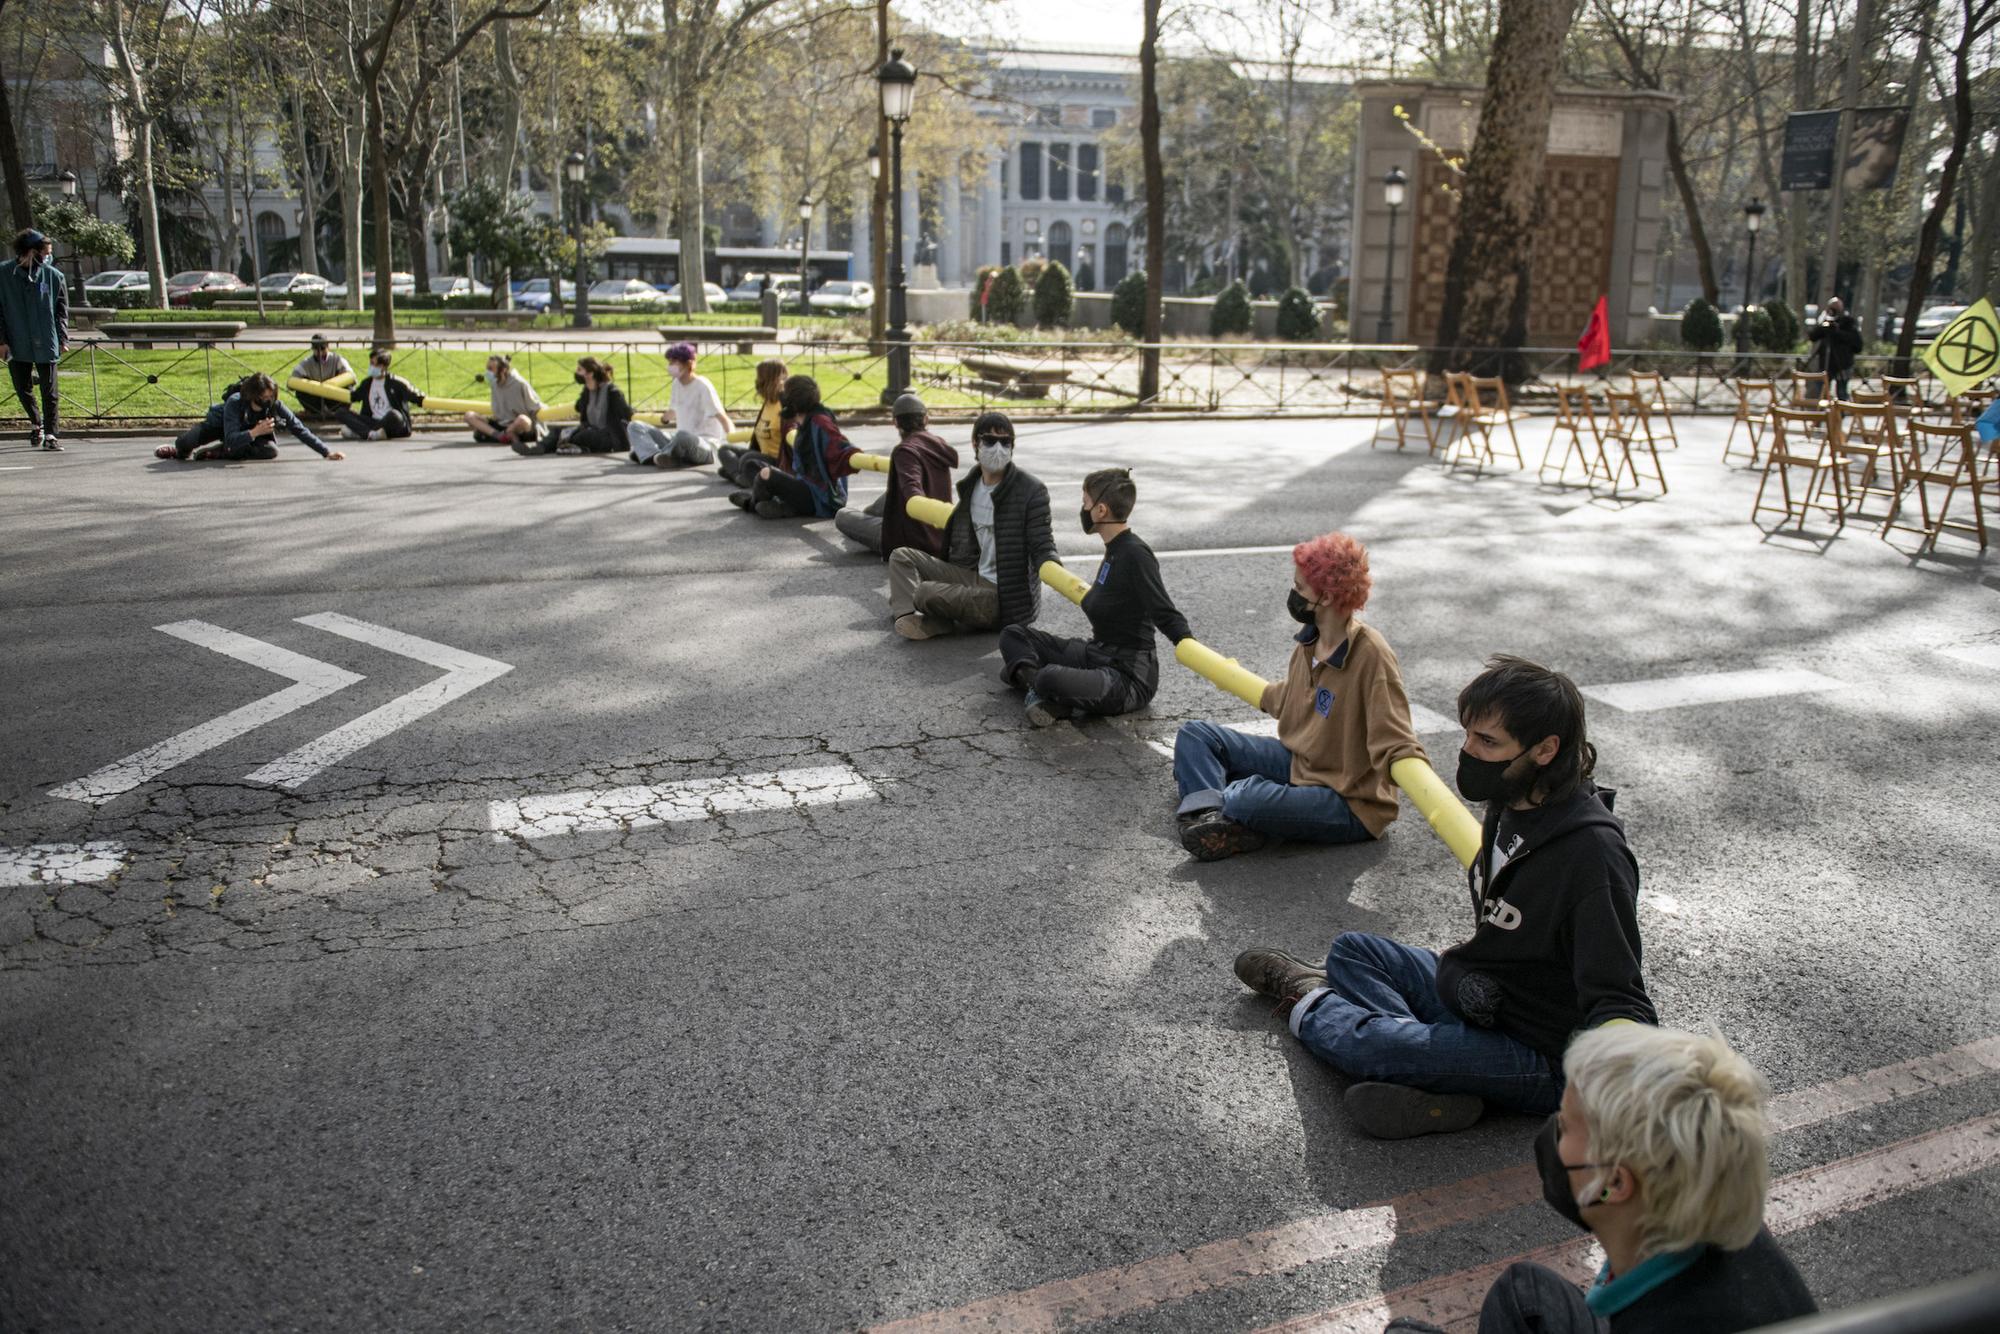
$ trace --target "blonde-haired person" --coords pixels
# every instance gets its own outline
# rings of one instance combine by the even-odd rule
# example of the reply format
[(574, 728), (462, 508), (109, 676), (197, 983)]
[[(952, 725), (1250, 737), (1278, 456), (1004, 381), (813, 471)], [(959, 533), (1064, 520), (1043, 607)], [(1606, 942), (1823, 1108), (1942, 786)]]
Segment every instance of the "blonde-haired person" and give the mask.
[[(1563, 1061), (1567, 1084), (1560, 1108), (1537, 1137), (1536, 1154), (1546, 1200), (1564, 1217), (1595, 1234), (1607, 1257), (1587, 1295), (1550, 1269), (1524, 1261), (1508, 1267), (1485, 1298), (1478, 1330), (1484, 1334), (1610, 1330), (1610, 1334), (1732, 1334), (1809, 1314), (1818, 1309), (1798, 1272), (1763, 1225), (1768, 1175), (1765, 1109), (1768, 1087), (1755, 1070), (1719, 1036), (1620, 1023), (1576, 1037)], [(1390, 1329), (1423, 1330), (1428, 1326), (1399, 1320)]]
[(789, 368), (784, 361), (774, 358), (759, 362), (755, 372), (755, 389), (759, 402), (758, 414), (751, 428), (750, 448), (725, 443), (717, 449), (719, 478), (748, 489), (761, 468), (782, 465), (785, 434), (782, 401)]

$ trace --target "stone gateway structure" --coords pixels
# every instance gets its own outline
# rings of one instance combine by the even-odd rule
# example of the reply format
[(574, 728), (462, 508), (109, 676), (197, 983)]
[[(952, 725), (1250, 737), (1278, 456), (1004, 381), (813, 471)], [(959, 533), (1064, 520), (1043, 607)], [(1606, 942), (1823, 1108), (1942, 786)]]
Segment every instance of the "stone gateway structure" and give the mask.
[[(1558, 91), (1542, 176), (1544, 222), (1536, 237), (1528, 315), (1530, 345), (1563, 349), (1574, 345), (1600, 295), (1607, 297), (1611, 338), (1619, 347), (1642, 343), (1649, 335), (1648, 306), (1660, 249), (1662, 195), (1667, 183), (1666, 120), (1675, 99), (1653, 92)], [(1354, 89), (1362, 109), (1356, 143), (1355, 217), (1350, 268), (1350, 326), (1356, 341), (1372, 341), (1383, 302), (1385, 271), (1390, 262), (1390, 215), (1380, 182), (1393, 166), (1409, 177), (1408, 197), (1397, 213), (1393, 272), (1389, 272), (1392, 338), (1425, 346), (1434, 342), (1442, 305), (1445, 270), (1456, 227), (1456, 172), (1446, 159), (1470, 152), (1484, 90), (1479, 85), (1367, 80)]]

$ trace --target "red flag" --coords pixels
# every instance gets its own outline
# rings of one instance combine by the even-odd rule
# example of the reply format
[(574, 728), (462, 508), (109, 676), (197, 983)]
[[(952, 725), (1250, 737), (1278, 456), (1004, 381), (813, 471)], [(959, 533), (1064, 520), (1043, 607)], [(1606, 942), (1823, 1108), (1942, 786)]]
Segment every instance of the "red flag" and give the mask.
[(1592, 312), (1585, 330), (1578, 341), (1579, 371), (1586, 371), (1609, 363), (1611, 359), (1611, 346), (1608, 322), (1607, 298), (1601, 295)]

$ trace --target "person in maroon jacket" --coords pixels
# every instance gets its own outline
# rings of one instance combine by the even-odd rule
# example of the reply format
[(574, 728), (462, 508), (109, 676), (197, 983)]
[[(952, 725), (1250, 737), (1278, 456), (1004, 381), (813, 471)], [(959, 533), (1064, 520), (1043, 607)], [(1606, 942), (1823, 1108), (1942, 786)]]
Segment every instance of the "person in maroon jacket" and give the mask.
[(893, 411), (901, 440), (892, 452), (887, 491), (859, 512), (843, 508), (835, 517), (835, 525), (844, 536), (879, 555), (885, 562), (897, 547), (910, 546), (942, 558), (944, 551), (943, 531), (908, 516), (907, 501), (912, 497), (928, 497), (950, 503), (953, 477), (959, 463), (956, 449), (928, 430), (927, 408), (915, 394), (905, 393), (894, 402)]

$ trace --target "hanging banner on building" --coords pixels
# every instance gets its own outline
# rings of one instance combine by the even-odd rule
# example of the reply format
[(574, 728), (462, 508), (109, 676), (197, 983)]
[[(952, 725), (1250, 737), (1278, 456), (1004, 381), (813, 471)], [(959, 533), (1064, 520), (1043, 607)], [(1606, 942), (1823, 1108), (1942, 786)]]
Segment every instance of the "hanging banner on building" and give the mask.
[(1787, 118), (1780, 166), (1780, 188), (1787, 191), (1831, 189), (1833, 177), (1833, 165), (1840, 120), (1839, 110), (1790, 113)]
[(1910, 116), (1909, 107), (1892, 106), (1859, 109), (1855, 112), (1846, 165), (1845, 188), (1849, 190), (1890, 188), (1895, 179), (1904, 137)]

